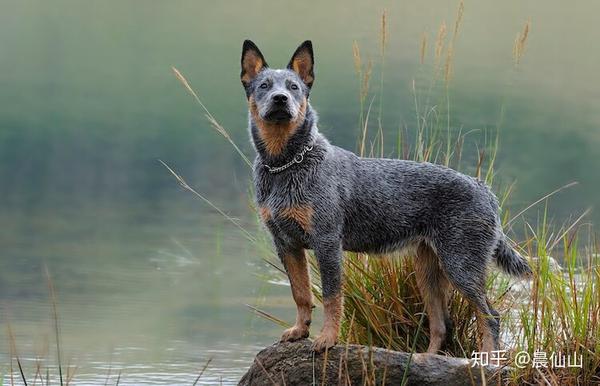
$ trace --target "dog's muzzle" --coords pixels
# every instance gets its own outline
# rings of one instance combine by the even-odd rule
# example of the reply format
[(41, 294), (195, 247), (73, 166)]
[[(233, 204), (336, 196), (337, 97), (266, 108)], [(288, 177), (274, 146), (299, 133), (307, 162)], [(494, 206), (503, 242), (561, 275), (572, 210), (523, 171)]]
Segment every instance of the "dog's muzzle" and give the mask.
[(270, 121), (279, 122), (288, 121), (292, 119), (293, 117), (287, 107), (272, 107), (267, 113), (265, 117), (266, 120)]
[(288, 121), (292, 119), (293, 115), (290, 110), (288, 103), (289, 96), (284, 93), (276, 93), (271, 98), (271, 105), (269, 110), (265, 115), (265, 119), (272, 121), (279, 122)]

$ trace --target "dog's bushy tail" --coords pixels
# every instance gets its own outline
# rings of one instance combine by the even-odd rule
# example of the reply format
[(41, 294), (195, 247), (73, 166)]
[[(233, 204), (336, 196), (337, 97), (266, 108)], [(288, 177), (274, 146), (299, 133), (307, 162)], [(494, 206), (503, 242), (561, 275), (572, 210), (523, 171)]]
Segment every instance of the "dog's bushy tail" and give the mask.
[(532, 271), (526, 259), (512, 248), (506, 241), (505, 237), (502, 237), (498, 243), (494, 255), (497, 265), (508, 274), (520, 277), (528, 277), (532, 275)]

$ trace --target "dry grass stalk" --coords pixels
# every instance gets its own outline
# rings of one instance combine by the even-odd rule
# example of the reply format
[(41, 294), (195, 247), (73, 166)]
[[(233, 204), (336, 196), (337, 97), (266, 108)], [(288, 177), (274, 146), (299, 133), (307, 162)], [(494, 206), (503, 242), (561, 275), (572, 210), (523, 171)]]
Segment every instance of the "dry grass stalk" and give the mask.
[(362, 62), (360, 53), (360, 49), (357, 41), (355, 39), (352, 44), (353, 55), (355, 72), (359, 79), (361, 78)]
[(447, 28), (445, 22), (442, 22), (438, 30), (436, 41), (435, 50), (435, 57), (436, 63), (439, 63), (441, 59), (442, 53), (445, 45), (445, 41), (447, 34)]
[(529, 33), (531, 21), (529, 19), (525, 24), (521, 33), (518, 33), (515, 39), (513, 50), (513, 54), (514, 64), (517, 65), (519, 64), (523, 55), (524, 54)]
[(220, 134), (230, 142), (230, 143), (235, 149), (249, 167), (252, 167), (252, 164), (245, 154), (241, 150), (233, 140), (226, 129), (222, 126), (210, 112), (202, 102), (185, 77), (181, 73), (179, 70), (172, 66), (172, 70), (175, 76), (186, 89), (194, 98), (204, 111), (205, 116), (213, 128)]
[(385, 54), (385, 50), (387, 38), (386, 25), (387, 13), (385, 9), (383, 10), (381, 21), (381, 30), (380, 34), (381, 38), (380, 44), (381, 54), (382, 58)]
[(427, 45), (427, 36), (424, 32), (422, 35), (420, 49), (420, 63), (421, 65), (424, 64), (426, 51)]
[(462, 23), (464, 12), (464, 1), (461, 0), (457, 13), (457, 16), (455, 21), (452, 39), (448, 47), (446, 56), (445, 69), (445, 75), (444, 77), (446, 85), (448, 85), (452, 75), (452, 62), (454, 54), (454, 48), (460, 27)]

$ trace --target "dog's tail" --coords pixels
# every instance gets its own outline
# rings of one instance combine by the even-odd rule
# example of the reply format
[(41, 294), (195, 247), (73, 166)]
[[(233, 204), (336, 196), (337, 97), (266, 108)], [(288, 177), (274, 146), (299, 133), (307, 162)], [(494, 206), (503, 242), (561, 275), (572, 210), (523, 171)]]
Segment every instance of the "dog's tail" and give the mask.
[(494, 255), (497, 265), (508, 274), (520, 277), (528, 277), (532, 275), (532, 271), (526, 259), (512, 248), (507, 242), (506, 238), (503, 236), (498, 243)]

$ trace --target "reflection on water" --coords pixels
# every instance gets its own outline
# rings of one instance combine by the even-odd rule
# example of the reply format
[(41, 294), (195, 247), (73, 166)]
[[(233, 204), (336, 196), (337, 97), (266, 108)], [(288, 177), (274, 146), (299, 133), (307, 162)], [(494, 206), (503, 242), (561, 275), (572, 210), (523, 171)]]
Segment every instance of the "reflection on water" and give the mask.
[[(260, 256), (268, 256), (261, 247), (250, 244), (219, 216), (208, 213), (197, 203), (180, 193), (181, 200), (188, 203), (189, 213), (178, 213), (173, 208), (157, 208), (142, 221), (130, 221), (136, 214), (124, 210), (119, 213), (96, 213), (96, 223), (90, 225), (88, 214), (65, 211), (49, 211), (53, 221), (22, 217), (13, 219), (10, 227), (29, 230), (12, 235), (14, 241), (3, 248), (2, 273), (2, 322), (10, 322), (28, 373), (32, 378), (36, 367), (35, 358), (41, 358), (43, 366), (49, 366), (51, 374), (57, 375), (54, 336), (48, 287), (43, 265), (47, 265), (57, 290), (63, 364), (76, 368), (75, 384), (104, 383), (109, 366), (115, 378), (121, 370), (121, 384), (191, 384), (207, 359), (214, 358), (202, 379), (210, 384), (221, 378), (230, 382), (237, 379), (259, 348), (274, 341), (274, 325), (252, 316), (245, 304), (258, 304), (287, 317), (292, 317), (291, 300), (286, 286), (266, 284), (271, 275), (260, 262)], [(7, 364), (8, 338), (0, 341), (1, 362)], [(243, 222), (246, 228), (255, 232), (256, 224), (252, 220)], [(68, 218), (69, 226), (62, 225), (59, 218)]]
[[(234, 383), (258, 349), (278, 338), (281, 329), (251, 314), (244, 304), (257, 304), (290, 321), (294, 314), (288, 288), (269, 278), (272, 274), (260, 259), (269, 255), (268, 243), (250, 244), (239, 231), (179, 187), (157, 160), (164, 160), (219, 206), (240, 219), (253, 235), (259, 230), (248, 206), (249, 170), (225, 141), (212, 132), (196, 106), (171, 74), (170, 67), (176, 65), (196, 88), (213, 114), (226, 126), (247, 155), (253, 152), (247, 141), (245, 99), (238, 80), (240, 45), (243, 38), (253, 37), (273, 65), (286, 63), (294, 47), (305, 38), (314, 39), (317, 77), (311, 98), (321, 117), (321, 130), (335, 143), (353, 150), (358, 132), (358, 86), (352, 56), (352, 41), (358, 41), (365, 61), (377, 58), (379, 18), (384, 7), (388, 15), (388, 38), (382, 120), (388, 154), (393, 154), (399, 127), (406, 127), (410, 136), (416, 125), (412, 79), (421, 103), (427, 99), (433, 56), (427, 54), (424, 66), (419, 65), (419, 45), (424, 33), (431, 49), (441, 21), (452, 24), (457, 5), (443, 1), (425, 4), (388, 1), (314, 4), (284, 1), (273, 5), (193, 2), (139, 4), (134, 2), (107, 3), (35, 2), (4, 2), (0, 22), (0, 325), (10, 320), (22, 358), (47, 357), (49, 366), (56, 363), (44, 264), (48, 267), (57, 288), (64, 362), (78, 367), (76, 379), (82, 384), (103, 384), (110, 365), (113, 378), (122, 369), (122, 384), (190, 384), (208, 357), (215, 357), (203, 378), (206, 383)], [(590, 2), (566, 9), (560, 1), (526, 3), (514, 0), (495, 4), (468, 2), (455, 51), (454, 76), (449, 92), (451, 103), (450, 132), (471, 132), (463, 164), (474, 158), (474, 142), (482, 142), (483, 132), (502, 122), (497, 182), (504, 184), (518, 180), (509, 207), (513, 212), (559, 186), (577, 179), (581, 186), (554, 198), (551, 208), (560, 221), (579, 209), (599, 203), (600, 95), (596, 80), (600, 52), (588, 49), (596, 45), (598, 4)], [(511, 54), (513, 39), (528, 18), (532, 20), (530, 39), (522, 63), (515, 69)], [(9, 339), (0, 339), (0, 372), (9, 368)], [(430, 102), (445, 105), (445, 90), (434, 87)], [(373, 66), (372, 92), (378, 96), (378, 62)], [(31, 374), (35, 365), (28, 358), (25, 370)], [(372, 111), (380, 110), (377, 97)]]
[[(195, 352), (198, 348), (190, 347), (188, 342), (173, 341), (170, 346), (163, 347), (164, 351), (170, 354), (177, 352), (188, 352), (188, 358), (180, 355), (167, 355), (169, 358), (148, 358), (143, 362), (146, 349), (135, 347), (123, 347), (113, 351), (110, 362), (92, 355), (83, 354), (70, 364), (70, 370), (64, 369), (64, 381), (73, 374), (70, 385), (115, 384), (118, 380), (120, 385), (192, 385), (200, 375), (198, 383), (202, 385), (229, 384), (240, 378), (242, 374), (241, 369), (247, 367), (256, 353), (263, 346), (241, 345), (231, 344), (225, 349), (207, 349), (200, 352)], [(22, 358), (22, 364), (27, 368), (35, 368), (39, 364), (43, 366), (53, 366), (55, 363), (48, 363), (31, 358)], [(202, 372), (207, 362), (198, 363), (196, 358), (212, 358), (209, 369)], [(61, 379), (57, 376), (49, 376), (51, 383), (59, 384)], [(20, 384), (20, 375), (15, 371), (13, 375), (16, 384)], [(45, 382), (46, 377), (45, 372), (42, 375)], [(29, 381), (33, 381), (34, 375)]]

